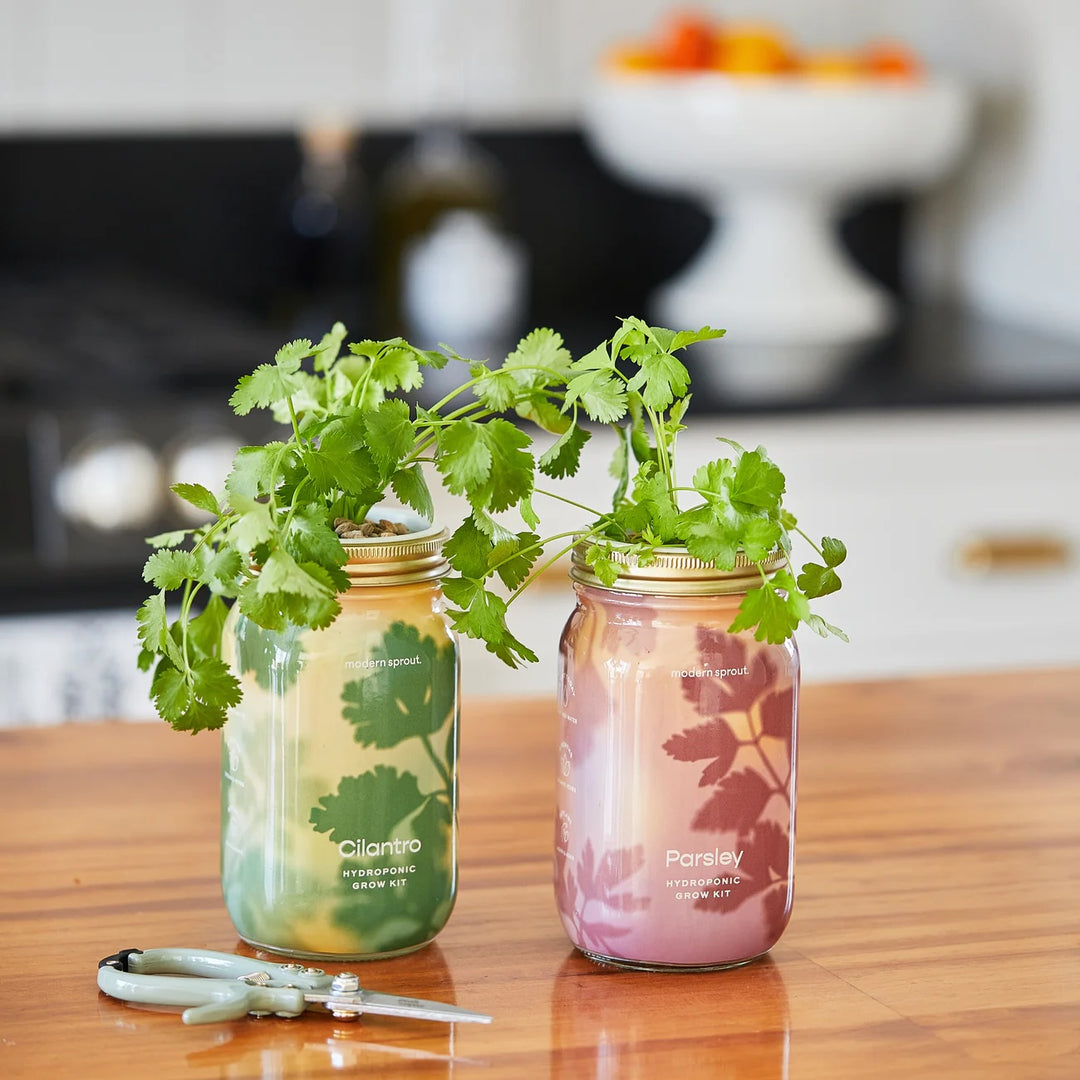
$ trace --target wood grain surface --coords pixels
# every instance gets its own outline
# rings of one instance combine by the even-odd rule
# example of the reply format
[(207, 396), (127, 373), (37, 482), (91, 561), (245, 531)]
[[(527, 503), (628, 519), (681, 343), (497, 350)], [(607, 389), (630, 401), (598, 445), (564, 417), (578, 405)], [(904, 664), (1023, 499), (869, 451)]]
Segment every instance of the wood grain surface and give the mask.
[(334, 1077), (358, 1070), (383, 1075), (513, 1077), (934, 1078), (1012, 1079), (1080, 1077), (1080, 670), (807, 687), (803, 700), (795, 912), (789, 929), (769, 958), (739, 970), (707, 974), (642, 974), (602, 969), (575, 953), (564, 936), (552, 902), (551, 859), (555, 715), (551, 701), (465, 702), (462, 720), (461, 879), (457, 908), (435, 944), (411, 956), (359, 966), (370, 988), (450, 1001), (496, 1016), (490, 1027), (371, 1018), (350, 1026), (313, 1012), (298, 1020), (250, 1019), (206, 1027), (184, 1027), (175, 1011), (132, 1007), (98, 994), (96, 961), (121, 948), (178, 945), (244, 952), (223, 910), (218, 881), (218, 739), (174, 734), (163, 725), (102, 724), (0, 732), (0, 927), (5, 931), (0, 986), (0, 1078)]

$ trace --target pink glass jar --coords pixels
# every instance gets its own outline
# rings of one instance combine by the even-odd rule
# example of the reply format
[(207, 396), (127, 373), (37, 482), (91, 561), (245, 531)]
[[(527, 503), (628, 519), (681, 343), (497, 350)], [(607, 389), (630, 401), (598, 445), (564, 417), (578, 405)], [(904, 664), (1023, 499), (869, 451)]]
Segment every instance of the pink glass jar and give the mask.
[[(613, 586), (603, 586), (585, 564), (583, 545), (575, 553), (571, 572), (578, 601), (560, 640), (560, 725), (555, 832), (555, 891), (562, 922), (573, 944), (593, 960), (630, 968), (703, 970), (735, 966), (762, 956), (776, 943), (789, 920), (792, 902), (799, 661), (794, 639), (777, 646), (755, 641), (751, 633), (727, 633), (745, 591), (761, 579), (757, 567), (741, 561), (732, 572), (720, 571), (676, 548), (660, 549), (652, 565), (628, 565)], [(779, 557), (764, 567), (769, 574), (785, 564)]]

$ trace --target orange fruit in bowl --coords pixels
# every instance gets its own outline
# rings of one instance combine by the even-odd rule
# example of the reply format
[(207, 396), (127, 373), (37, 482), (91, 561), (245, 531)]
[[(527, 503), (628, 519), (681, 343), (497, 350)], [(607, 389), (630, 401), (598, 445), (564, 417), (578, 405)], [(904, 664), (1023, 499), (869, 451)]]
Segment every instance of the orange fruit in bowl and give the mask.
[(655, 50), (646, 45), (630, 43), (613, 47), (609, 50), (604, 59), (605, 66), (615, 70), (624, 71), (652, 72), (662, 68), (662, 62)]
[(843, 51), (821, 51), (807, 54), (802, 58), (798, 66), (799, 73), (814, 79), (837, 81), (859, 80), (865, 77), (866, 73), (864, 58), (859, 54)]
[(922, 65), (914, 52), (902, 43), (887, 40), (869, 43), (863, 51), (863, 63), (867, 74), (877, 77), (908, 79), (916, 79), (922, 75)]
[(661, 28), (655, 48), (662, 67), (675, 70), (705, 70), (713, 66), (716, 50), (716, 34), (713, 22), (706, 17), (689, 11), (671, 13)]
[(715, 66), (719, 70), (732, 75), (772, 75), (789, 71), (795, 66), (795, 53), (788, 40), (779, 30), (768, 24), (746, 23), (730, 23), (723, 28), (718, 37)]

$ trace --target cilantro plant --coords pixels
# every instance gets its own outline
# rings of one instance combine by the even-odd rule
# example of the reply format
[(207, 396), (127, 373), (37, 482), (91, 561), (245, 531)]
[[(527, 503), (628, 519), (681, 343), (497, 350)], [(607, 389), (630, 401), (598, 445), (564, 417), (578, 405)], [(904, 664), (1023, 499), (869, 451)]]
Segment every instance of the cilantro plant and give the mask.
[[(333, 525), (340, 517), (361, 523), (373, 506), (391, 496), (431, 521), (431, 471), (448, 491), (467, 500), (468, 513), (444, 547), (454, 573), (443, 584), (455, 630), (477, 638), (510, 666), (537, 658), (506, 626), (507, 605), (526, 587), (542, 554), (553, 563), (584, 536), (591, 541), (587, 557), (601, 581), (613, 582), (620, 571), (615, 551), (647, 561), (658, 546), (677, 544), (727, 570), (739, 552), (761, 568), (761, 584), (747, 595), (730, 630), (752, 629), (759, 640), (782, 641), (802, 622), (821, 634), (843, 634), (810, 611), (809, 601), (841, 587), (836, 570), (846, 555), (842, 542), (826, 537), (796, 580), (787, 570), (768, 576), (763, 566), (776, 547), (790, 555), (792, 533), (805, 537), (782, 502), (785, 478), (761, 448), (749, 452), (723, 439), (728, 453), (698, 470), (689, 489), (676, 480), (675, 445), (689, 401), (690, 374), (675, 354), (691, 344), (723, 334), (709, 328), (678, 334), (628, 317), (610, 340), (575, 361), (553, 330), (535, 329), (497, 366), (467, 361), (450, 351), (421, 350), (400, 339), (345, 344), (346, 331), (339, 323), (317, 343), (295, 340), (240, 381), (229, 402), (238, 415), (265, 408), (286, 426), (287, 437), (238, 451), (221, 499), (202, 485), (179, 483), (172, 490), (210, 517), (206, 525), (155, 536), (143, 576), (156, 589), (138, 611), (141, 668), (152, 671), (151, 696), (161, 716), (181, 731), (218, 728), (241, 696), (240, 685), (221, 658), (221, 634), (229, 600), (258, 625), (271, 630), (327, 627), (341, 611), (337, 596), (349, 586), (344, 549)], [(618, 436), (612, 508), (594, 511), (539, 483), (575, 476), (590, 431), (586, 424), (612, 425)], [(538, 493), (571, 502), (588, 516), (579, 531), (541, 539), (533, 500)], [(407, 395), (422, 386), (424, 370), (461, 364), (463, 383), (429, 408), (410, 404)], [(520, 421), (529, 421), (556, 437), (538, 458)], [(503, 518), (515, 510), (525, 528), (514, 531)]]
[[(221, 658), (221, 634), (229, 600), (258, 625), (271, 630), (326, 627), (340, 613), (339, 594), (349, 587), (345, 551), (333, 525), (339, 517), (362, 523), (372, 506), (392, 496), (430, 521), (434, 511), (424, 467), (432, 468), (449, 491), (466, 497), (470, 515), (447, 548), (457, 567), (470, 575), (447, 583), (448, 596), (466, 608), (453, 614), (461, 630), (479, 637), (509, 664), (536, 657), (505, 628), (505, 602), (483, 584), (494, 575), (513, 588), (522, 581), (538, 551), (536, 533), (510, 531), (493, 516), (517, 506), (531, 524), (537, 520), (529, 502), (537, 466), (527, 433), (500, 413), (511, 411), (563, 436), (576, 422), (562, 410), (564, 380), (572, 358), (554, 331), (536, 330), (498, 367), (471, 365), (451, 353), (421, 350), (400, 339), (344, 345), (346, 331), (339, 323), (317, 344), (295, 340), (240, 381), (229, 402), (238, 415), (265, 408), (287, 426), (288, 437), (238, 451), (221, 499), (199, 484), (177, 483), (172, 490), (211, 518), (205, 526), (153, 536), (143, 578), (156, 589), (138, 611), (141, 668), (153, 671), (150, 693), (160, 715), (178, 729), (193, 731), (220, 727), (241, 695), (239, 682)], [(449, 362), (463, 364), (463, 384), (429, 409), (411, 405), (404, 395), (421, 387), (426, 368), (442, 368)], [(568, 471), (573, 448), (585, 435), (577, 432), (539, 465), (556, 474)], [(479, 552), (483, 567), (470, 561)]]

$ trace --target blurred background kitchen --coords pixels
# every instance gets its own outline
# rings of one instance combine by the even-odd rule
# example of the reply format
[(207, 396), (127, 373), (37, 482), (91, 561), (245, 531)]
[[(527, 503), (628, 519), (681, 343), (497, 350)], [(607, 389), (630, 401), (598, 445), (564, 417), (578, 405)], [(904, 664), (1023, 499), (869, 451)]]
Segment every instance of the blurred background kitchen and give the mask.
[[(810, 532), (841, 535), (851, 550), (843, 594), (822, 603), (823, 614), (850, 631), (851, 645), (802, 639), (807, 679), (821, 680), (1077, 662), (1080, 657), (1080, 483), (1080, 138), (1080, 4), (1069, 0), (702, 0), (693, 11), (734, 29), (768, 22), (776, 40), (820, 65), (805, 77), (834, 96), (812, 109), (719, 101), (665, 102), (619, 96), (644, 42), (663, 43), (674, 7), (658, 0), (61, 0), (4, 0), (0, 19), (0, 725), (150, 715), (145, 679), (135, 669), (134, 609), (144, 597), (142, 537), (183, 523), (167, 485), (179, 477), (218, 487), (236, 446), (271, 436), (264, 420), (232, 418), (225, 403), (234, 381), (293, 337), (317, 335), (339, 318), (356, 338), (405, 333), (419, 343), (449, 342), (464, 355), (495, 356), (535, 324), (554, 326), (578, 354), (608, 335), (618, 314), (680, 315), (729, 328), (722, 348), (695, 361), (692, 458), (721, 433), (768, 449), (787, 472), (793, 507)], [(570, 607), (569, 588), (556, 573), (517, 615), (542, 664), (514, 674), (473, 648), (465, 652), (465, 691), (551, 693), (557, 635)], [(900, 43), (917, 59), (912, 112), (864, 114), (851, 96), (873, 94), (844, 58), (881, 39)], [(603, 447), (588, 472), (602, 502)], [(917, 97), (942, 80), (946, 96)]]

